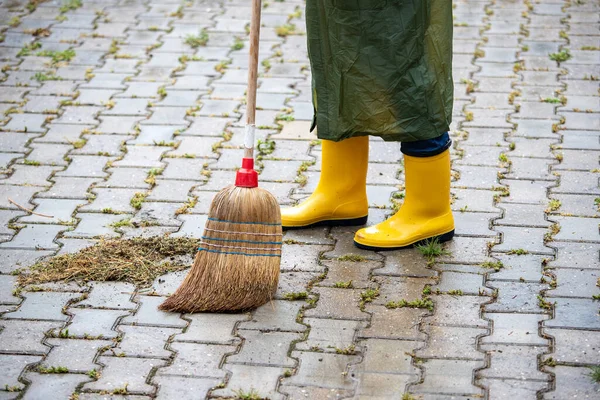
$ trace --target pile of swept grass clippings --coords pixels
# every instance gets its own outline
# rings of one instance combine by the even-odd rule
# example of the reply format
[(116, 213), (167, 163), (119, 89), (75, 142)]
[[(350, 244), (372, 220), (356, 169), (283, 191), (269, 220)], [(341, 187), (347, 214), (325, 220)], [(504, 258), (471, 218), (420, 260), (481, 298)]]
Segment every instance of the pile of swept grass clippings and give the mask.
[(76, 253), (59, 255), (36, 263), (18, 277), (19, 286), (61, 281), (63, 282), (112, 281), (127, 282), (140, 286), (151, 284), (156, 277), (166, 273), (182, 270), (191, 266), (188, 262), (197, 252), (199, 240), (188, 238), (151, 237), (147, 238), (120, 239), (102, 240), (93, 246), (82, 249)]

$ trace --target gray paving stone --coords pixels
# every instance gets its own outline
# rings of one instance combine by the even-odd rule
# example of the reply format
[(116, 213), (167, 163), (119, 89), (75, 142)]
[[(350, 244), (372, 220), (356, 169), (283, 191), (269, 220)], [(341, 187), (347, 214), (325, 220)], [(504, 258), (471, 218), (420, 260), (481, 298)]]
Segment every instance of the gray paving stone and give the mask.
[(476, 295), (487, 290), (483, 286), (483, 279), (482, 275), (447, 271), (444, 271), (441, 275), (441, 279), (438, 285), (434, 286), (433, 289), (438, 289), (443, 292), (446, 292), (454, 290), (459, 290), (465, 294)]
[(597, 284), (599, 278), (600, 280), (600, 271), (583, 269), (584, 270), (578, 270), (571, 268), (558, 268), (551, 271), (556, 278), (558, 284), (556, 288), (548, 290), (545, 294), (549, 297), (570, 297), (589, 298), (598, 294), (599, 290)]
[(151, 394), (155, 392), (155, 387), (146, 383), (147, 377), (154, 368), (159, 368), (167, 364), (165, 361), (151, 358), (135, 358), (107, 357), (103, 356), (97, 360), (104, 365), (100, 378), (96, 381), (88, 383), (83, 386), (83, 390), (104, 390), (111, 391), (127, 387), (127, 392), (136, 392), (146, 394)]
[(545, 389), (548, 387), (548, 383), (537, 381), (522, 381), (509, 379), (505, 380), (499, 379), (481, 379), (480, 382), (484, 385), (489, 388), (490, 398), (518, 398), (520, 399), (535, 398), (537, 392)]
[(11, 114), (9, 122), (0, 128), (0, 131), (30, 132), (38, 132), (42, 133), (46, 131), (46, 129), (44, 126), (47, 115), (43, 114)]
[(330, 246), (314, 245), (304, 245), (284, 244), (282, 247), (282, 256), (281, 271), (287, 271), (322, 272), (325, 268), (319, 265), (317, 258), (319, 254), (330, 249)]
[(14, 286), (17, 280), (17, 278), (13, 276), (4, 275), (0, 275), (0, 304), (12, 304), (16, 305), (20, 303), (22, 299), (16, 296), (12, 293)]
[(200, 182), (196, 181), (180, 181), (157, 179), (156, 181), (156, 185), (146, 200), (152, 201), (179, 202), (184, 202), (188, 200), (189, 194), (192, 188)]
[(523, 380), (549, 380), (550, 376), (537, 370), (537, 358), (539, 354), (547, 351), (547, 347), (529, 346), (491, 345), (484, 345), (480, 348), (489, 353), (491, 362), (489, 368), (478, 371), (478, 375), (482, 377), (505, 378)]
[(474, 369), (484, 366), (482, 362), (478, 361), (454, 360), (440, 360), (430, 359), (421, 365), (425, 370), (425, 381), (410, 388), (410, 393), (433, 393), (449, 395), (458, 395), (462, 394), (469, 395), (481, 395), (483, 390), (472, 385), (472, 374)]
[(347, 370), (347, 366), (354, 363), (358, 360), (356, 356), (323, 353), (305, 352), (292, 352), (292, 357), (299, 358), (299, 368), (297, 374), (286, 380), (286, 384), (296, 386), (316, 386), (330, 388), (351, 389), (354, 385), (350, 377), (344, 374)]
[(158, 384), (158, 393), (156, 398), (162, 400), (168, 400), (176, 398), (182, 400), (187, 399), (204, 398), (208, 393), (210, 389), (215, 387), (221, 382), (217, 379), (186, 377), (164, 376), (155, 376), (152, 381)]
[(26, 377), (31, 383), (22, 399), (35, 399), (44, 398), (49, 393), (50, 393), (57, 398), (68, 398), (74, 392), (78, 385), (91, 380), (88, 376), (79, 374), (49, 374), (27, 373)]
[(591, 380), (589, 375), (591, 371), (586, 367), (558, 366), (550, 370), (555, 374), (556, 384), (556, 389), (553, 391), (548, 393), (544, 393), (543, 398), (555, 400), (569, 398), (586, 398), (584, 397), (593, 398), (600, 390), (599, 385)]
[(499, 271), (494, 273), (489, 279), (492, 280), (512, 280), (539, 281), (542, 276), (542, 262), (545, 256), (539, 255), (532, 255), (528, 254), (522, 255), (510, 255), (499, 253), (494, 253), (494, 257), (503, 263), (503, 268)]
[(121, 156), (122, 152), (121, 148), (127, 140), (132, 138), (131, 136), (111, 135), (83, 135), (83, 138), (88, 141), (82, 148), (73, 150), (70, 154), (77, 155), (77, 154), (100, 155)]
[(55, 166), (54, 165), (66, 166), (68, 163), (64, 159), (65, 154), (72, 149), (72, 145), (54, 144), (31, 143), (29, 147), (30, 147), (34, 150), (27, 155), (27, 160), (36, 161), (43, 164)]
[(278, 332), (265, 332), (250, 330), (238, 330), (237, 332), (240, 337), (244, 339), (242, 346), (238, 353), (230, 356), (226, 359), (228, 364), (242, 364), (278, 366), (285, 367), (294, 367), (296, 363), (294, 360), (288, 357), (288, 351), (292, 342), (302, 338), (298, 333)]
[(600, 233), (598, 227), (598, 222), (596, 218), (582, 218), (574, 217), (552, 216), (551, 220), (559, 224), (561, 228), (560, 232), (554, 236), (554, 240), (585, 241), (596, 242), (600, 241)]
[(513, 135), (528, 138), (557, 138), (556, 134), (552, 132), (552, 126), (555, 122), (551, 120), (518, 120), (516, 130)]
[(560, 187), (550, 189), (552, 193), (562, 193), (585, 194), (592, 194), (596, 195), (600, 194), (600, 188), (598, 184), (598, 176), (595, 174), (590, 172), (574, 171), (560, 171)]
[[(295, 387), (282, 385), (278, 388), (280, 392), (288, 394), (291, 399), (319, 399), (351, 397), (354, 391), (350, 390), (337, 389), (333, 388), (322, 388), (311, 386)], [(397, 385), (401, 385), (401, 383), (397, 383)], [(393, 383), (389, 385), (393, 385)]]
[(0, 144), (3, 151), (8, 152), (18, 152), (25, 153), (29, 151), (27, 144), (30, 140), (39, 138), (41, 134), (31, 134), (16, 132), (4, 132), (0, 137)]
[(398, 301), (401, 299), (412, 300), (417, 299), (422, 297), (422, 291), (426, 284), (432, 284), (436, 281), (422, 278), (400, 277), (389, 277), (378, 277), (373, 279), (379, 284), (379, 296), (373, 300), (373, 304), (380, 305), (384, 305), (391, 301)]
[(131, 310), (136, 308), (136, 304), (130, 300), (135, 290), (135, 286), (129, 283), (121, 282), (92, 282), (90, 291), (86, 299), (76, 304), (76, 306), (98, 308), (120, 309)]
[[(454, 163), (457, 165), (489, 166), (498, 166), (499, 162), (498, 159), (500, 155), (506, 151), (505, 149), (497, 146), (476, 146), (462, 145), (461, 142), (460, 149), (464, 151), (462, 158)], [(468, 139), (466, 143), (470, 142)]]
[(112, 158), (103, 156), (73, 156), (68, 168), (67, 169), (56, 174), (57, 177), (78, 177), (101, 178), (105, 178), (108, 174), (103, 170), (108, 162), (113, 160)]
[(497, 168), (474, 166), (456, 166), (455, 169), (460, 173), (460, 179), (451, 186), (462, 189), (468, 188), (469, 189), (492, 189), (493, 187), (498, 185), (497, 180)]
[(25, 385), (17, 380), (25, 367), (30, 364), (36, 363), (42, 359), (41, 357), (37, 356), (15, 355), (0, 355), (0, 375), (3, 379), (3, 384), (9, 387), (23, 389)]
[(59, 124), (49, 124), (49, 129), (45, 135), (35, 139), (35, 143), (59, 143), (72, 145), (70, 144), (79, 140), (81, 134), (84, 129), (92, 129), (93, 126), (89, 125), (60, 124)]
[(25, 268), (33, 264), (43, 257), (53, 254), (51, 251), (33, 250), (22, 250), (0, 249), (0, 273), (9, 274), (18, 269)]
[(0, 248), (26, 249), (49, 250), (54, 250), (58, 248), (58, 244), (54, 240), (57, 235), (66, 229), (66, 226), (54, 225), (27, 225), (17, 233), (10, 242), (1, 243)]
[(100, 182), (93, 187), (97, 188), (101, 188), (105, 187), (130, 189), (133, 188), (144, 189), (146, 190), (151, 188), (151, 185), (145, 182), (148, 176), (149, 168), (111, 168), (106, 170), (110, 175), (107, 180)]
[(368, 320), (368, 314), (360, 311), (358, 304), (360, 300), (360, 290), (354, 289), (342, 289), (319, 287), (312, 290), (319, 295), (319, 299), (315, 308), (309, 309), (305, 311), (304, 315), (308, 317), (337, 319), (358, 320)]
[[(547, 229), (526, 227), (515, 227), (499, 226), (495, 229), (502, 234), (502, 243), (498, 244), (493, 247), (493, 251), (508, 251), (516, 249), (523, 249), (531, 253), (542, 254), (553, 254), (551, 249), (544, 245), (544, 235), (547, 231)], [(518, 236), (520, 232), (522, 236)]]
[(89, 124), (93, 125), (98, 123), (97, 119), (95, 118), (99, 112), (103, 110), (103, 107), (89, 106), (66, 106), (62, 108), (64, 112), (54, 123), (61, 124)]
[(181, 221), (177, 220), (175, 214), (176, 210), (182, 207), (180, 203), (151, 202), (145, 201), (142, 205), (141, 209), (131, 221), (134, 224), (150, 223), (162, 226), (173, 226), (178, 227), (181, 225)]
[(440, 257), (435, 260), (441, 263), (447, 262), (450, 263), (463, 263), (470, 264), (475, 263), (480, 264), (486, 261), (491, 261), (490, 257), (487, 254), (488, 243), (495, 241), (491, 238), (481, 238), (459, 237), (455, 237), (452, 241), (445, 245), (445, 249), (451, 254), (449, 255)]
[(94, 362), (98, 350), (106, 346), (111, 346), (113, 342), (105, 340), (69, 339), (61, 339), (51, 338), (46, 341), (53, 347), (48, 355), (40, 365), (46, 368), (56, 367), (60, 366), (68, 368), (69, 372), (76, 372), (85, 373), (93, 369), (99, 370), (100, 366)]
[(424, 348), (415, 351), (416, 356), (420, 358), (455, 358), (477, 360), (484, 360), (484, 353), (477, 350), (476, 345), (478, 337), (487, 333), (486, 329), (455, 327), (446, 327), (429, 325), (425, 325), (424, 330), (428, 336), (429, 342)]
[(588, 243), (564, 242), (553, 242), (552, 246), (557, 249), (557, 259), (548, 263), (550, 267), (572, 268), (591, 269), (596, 269), (600, 268), (600, 253), (595, 244)]
[(455, 224), (455, 234), (459, 236), (478, 237), (494, 237), (498, 234), (489, 228), (492, 222), (492, 221), (500, 216), (499, 214), (474, 212), (460, 212), (454, 214)]
[(120, 322), (123, 324), (130, 324), (144, 326), (155, 326), (178, 327), (184, 327), (188, 324), (184, 320), (180, 318), (179, 314), (163, 312), (158, 310), (158, 306), (167, 298), (156, 296), (139, 296), (136, 300), (140, 302), (140, 306), (135, 315), (129, 316), (125, 318)]
[(119, 318), (128, 315), (128, 312), (124, 310), (85, 309), (80, 309), (71, 307), (68, 311), (73, 317), (69, 325), (65, 328), (70, 336), (78, 338), (93, 337), (107, 339), (117, 338), (118, 334), (114, 329), (116, 323)]
[(454, 201), (452, 204), (452, 210), (457, 211), (464, 209), (476, 212), (498, 212), (499, 210), (493, 205), (494, 201), (493, 202), (494, 191), (489, 190), (461, 189), (453, 188), (451, 191), (454, 196)]
[(550, 164), (546, 159), (537, 159), (529, 158), (525, 159), (521, 158), (514, 158), (512, 161), (511, 171), (506, 176), (507, 178), (512, 179), (542, 180), (554, 180), (557, 178), (551, 174), (549, 170)]
[(576, 330), (550, 329), (544, 329), (544, 333), (550, 335), (555, 338), (554, 349), (552, 356), (558, 363), (568, 363), (579, 364), (584, 363), (593, 364), (598, 358), (599, 346), (597, 333), (592, 331)]
[(92, 203), (91, 203), (79, 208), (79, 213), (92, 212), (102, 212), (106, 209), (110, 209), (114, 212), (119, 212), (123, 213), (130, 212), (135, 212), (135, 209), (130, 205), (130, 201), (138, 191), (137, 189), (113, 188), (95, 188), (91, 190), (96, 196)]
[(427, 267), (427, 262), (416, 249), (406, 249), (408, 250), (385, 252), (384, 267), (373, 270), (373, 275), (392, 276), (428, 277), (433, 277), (437, 276), (437, 272)]
[(547, 346), (549, 341), (539, 336), (538, 332), (541, 321), (548, 320), (547, 316), (538, 314), (508, 313), (490, 313), (486, 312), (483, 316), (493, 321), (493, 327), (491, 335), (481, 338), (480, 343), (485, 344), (509, 344), (528, 345)]
[(191, 321), (184, 333), (176, 335), (173, 340), (177, 342), (211, 343), (216, 344), (231, 344), (239, 340), (234, 335), (234, 330), (237, 323), (248, 320), (246, 314), (187, 314), (183, 317)]
[(158, 168), (164, 168), (165, 164), (160, 161), (161, 157), (168, 149), (167, 147), (157, 146), (127, 146), (127, 153), (122, 160), (117, 161), (113, 163), (113, 166), (118, 167), (135, 167)]
[(19, 185), (46, 186), (50, 186), (51, 184), (48, 179), (52, 173), (61, 169), (61, 167), (43, 166), (14, 165), (12, 168), (14, 171), (8, 180), (0, 180), (0, 183)]
[(285, 273), (281, 273), (279, 277), (278, 287), (276, 292), (274, 296), (275, 299), (285, 299), (285, 295), (288, 293), (305, 291), (306, 287), (313, 281), (317, 280), (320, 275), (316, 273), (300, 272), (287, 272)]
[(364, 347), (364, 357), (362, 362), (356, 366), (357, 370), (362, 372), (377, 373), (410, 374), (417, 374), (417, 369), (411, 363), (411, 358), (410, 354), (417, 348), (423, 346), (424, 342), (404, 341), (400, 341), (384, 339), (367, 339), (360, 342), (361, 347)]
[(497, 289), (499, 293), (495, 302), (486, 306), (486, 312), (492, 312), (496, 311), (503, 312), (543, 313), (543, 310), (538, 305), (538, 301), (537, 297), (540, 291), (548, 287), (546, 285), (526, 282), (511, 282), (493, 281), (487, 285)]
[(500, 181), (501, 185), (508, 186), (510, 193), (509, 197), (502, 197), (501, 203), (513, 203), (536, 204), (541, 204), (546, 205), (548, 201), (547, 196), (547, 191), (551, 186), (555, 186), (555, 182), (547, 181), (521, 180), (512, 180), (504, 179)]
[(372, 269), (381, 267), (381, 263), (371, 261), (358, 263), (349, 261), (330, 260), (322, 262), (328, 269), (326, 280), (319, 282), (318, 286), (335, 286), (335, 283), (352, 281), (352, 286), (356, 288), (363, 288), (370, 287), (374, 284), (369, 280), (369, 276)]
[(546, 220), (544, 211), (545, 207), (540, 205), (522, 204), (509, 204), (507, 203), (500, 205), (500, 208), (504, 209), (504, 214), (502, 218), (494, 221), (494, 225), (522, 226), (533, 227), (549, 227), (552, 223)]
[(175, 233), (170, 237), (200, 237), (203, 231), (206, 224), (207, 215), (179, 215), (178, 218), (179, 220), (184, 221), (182, 227)]
[[(122, 339), (118, 344), (114, 351), (119, 357), (123, 356), (130, 357), (143, 357), (168, 358), (174, 353), (165, 348), (167, 340), (172, 336), (181, 333), (181, 329), (171, 328), (148, 327), (120, 325), (117, 329), (125, 334)], [(110, 355), (110, 351), (106, 354)]]
[(52, 216), (53, 218), (44, 217), (32, 214), (22, 217), (17, 221), (20, 223), (50, 223), (59, 224), (72, 221), (73, 214), (76, 208), (80, 205), (86, 204), (88, 200), (47, 199), (36, 199), (32, 201), (37, 205), (35, 208), (35, 212)]
[(69, 301), (78, 297), (78, 294), (72, 293), (44, 292), (27, 293), (22, 295), (25, 299), (17, 311), (5, 314), (3, 318), (12, 318), (34, 320), (51, 320), (64, 321), (68, 320), (68, 316), (61, 312), (64, 305)]
[(434, 298), (435, 308), (435, 313), (431, 316), (425, 317), (423, 321), (433, 325), (448, 325), (469, 327), (478, 328), (488, 328), (488, 323), (480, 317), (480, 310), (481, 304), (485, 303), (489, 300), (482, 296), (461, 296), (439, 295)]
[(135, 134), (134, 128), (138, 123), (144, 119), (143, 117), (135, 116), (101, 116), (97, 118), (100, 122), (95, 129), (97, 131), (104, 134)]
[(43, 344), (46, 332), (52, 329), (61, 327), (64, 323), (59, 321), (0, 320), (0, 325), (3, 329), (0, 333), (0, 351), (4, 353), (30, 354), (39, 355), (44, 355), (50, 351), (50, 347)]
[(248, 329), (266, 331), (279, 331), (302, 332), (306, 330), (306, 326), (295, 321), (300, 308), (306, 303), (297, 301), (274, 300), (269, 304), (265, 304), (257, 309), (252, 316), (252, 319), (246, 322), (242, 322), (238, 325), (238, 329)]
[(345, 349), (352, 345), (357, 330), (362, 324), (356, 321), (333, 320), (323, 319), (305, 318), (303, 322), (310, 325), (311, 329), (307, 340), (296, 343), (295, 350), (301, 350), (308, 351), (315, 348), (318, 348), (326, 352), (335, 352), (336, 349)]
[(597, 308), (591, 299), (573, 299), (555, 298), (548, 301), (554, 303), (554, 319), (545, 322), (545, 327), (567, 328), (590, 329), (596, 330), (600, 328), (600, 321), (598, 317)]
[(114, 223), (131, 217), (131, 215), (123, 214), (117, 215), (93, 213), (78, 213), (75, 217), (81, 220), (73, 231), (64, 232), (63, 237), (68, 238), (86, 238), (109, 237), (117, 237), (118, 235), (110, 225)]
[(229, 380), (226, 388), (213, 391), (213, 396), (228, 397), (236, 396), (238, 392), (248, 393), (254, 390), (257, 396), (264, 397), (275, 400), (280, 400), (284, 398), (281, 394), (276, 391), (276, 387), (280, 377), (284, 372), (284, 368), (263, 366), (229, 365), (225, 364), (225, 368), (230, 371), (232, 375)]
[(426, 337), (418, 328), (419, 322), (422, 317), (427, 314), (427, 310), (406, 308), (394, 309), (388, 309), (383, 306), (371, 305), (367, 305), (366, 311), (372, 314), (370, 324), (368, 328), (362, 329), (359, 333), (359, 337), (368, 338), (400, 339), (405, 340), (422, 340)]

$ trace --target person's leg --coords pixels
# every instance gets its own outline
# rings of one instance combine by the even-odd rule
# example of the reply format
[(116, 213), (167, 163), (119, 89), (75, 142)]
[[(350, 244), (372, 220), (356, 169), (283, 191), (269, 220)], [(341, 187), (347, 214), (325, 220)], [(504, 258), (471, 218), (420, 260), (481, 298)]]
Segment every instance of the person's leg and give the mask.
[(281, 208), (282, 225), (285, 228), (298, 228), (319, 225), (365, 225), (368, 215), (368, 203), (366, 193), (366, 178), (368, 162), (369, 140), (367, 136), (352, 138), (337, 142), (322, 139), (322, 156), (321, 175), (316, 189), (310, 197), (295, 207)]
[(402, 150), (404, 154), (405, 180), (406, 195), (403, 204), (398, 212), (387, 220), (377, 225), (359, 230), (356, 234), (354, 240), (356, 245), (361, 248), (375, 250), (387, 250), (403, 248), (436, 238), (441, 242), (452, 239), (454, 232), (454, 221), (450, 207), (450, 161), (449, 148), (451, 143), (448, 134), (446, 133), (434, 139), (408, 143), (402, 143)]

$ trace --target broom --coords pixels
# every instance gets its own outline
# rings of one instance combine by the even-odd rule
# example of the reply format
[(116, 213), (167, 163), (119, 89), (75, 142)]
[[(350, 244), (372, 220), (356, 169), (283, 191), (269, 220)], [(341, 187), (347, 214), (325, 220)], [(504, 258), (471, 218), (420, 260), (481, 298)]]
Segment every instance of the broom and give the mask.
[(237, 172), (235, 184), (220, 191), (213, 200), (201, 242), (192, 267), (185, 279), (175, 293), (159, 306), (160, 310), (190, 313), (206, 311), (215, 312), (244, 310), (257, 307), (269, 301), (277, 290), (281, 254), (282, 234), (280, 210), (277, 200), (267, 191), (258, 187), (258, 175), (254, 168), (254, 141), (256, 98), (261, 0), (252, 0), (252, 11), (247, 101), (247, 122), (245, 132), (245, 150), (241, 169)]

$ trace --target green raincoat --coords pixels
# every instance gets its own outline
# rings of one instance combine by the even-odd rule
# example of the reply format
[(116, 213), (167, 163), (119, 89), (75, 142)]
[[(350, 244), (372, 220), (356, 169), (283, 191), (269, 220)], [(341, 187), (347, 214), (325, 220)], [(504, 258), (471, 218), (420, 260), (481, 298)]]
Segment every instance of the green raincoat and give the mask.
[(313, 80), (313, 103), (315, 107), (315, 121), (319, 138), (337, 141), (354, 136), (375, 135), (390, 141), (413, 141), (434, 138), (448, 131), (451, 120), (453, 97), (452, 64), (452, 2), (448, 0), (307, 0), (306, 13), (308, 48)]

